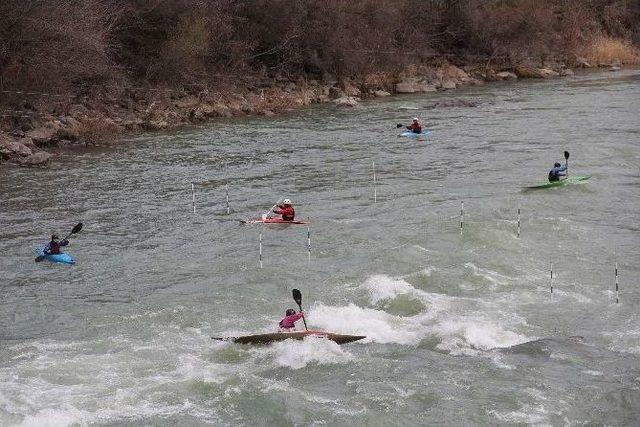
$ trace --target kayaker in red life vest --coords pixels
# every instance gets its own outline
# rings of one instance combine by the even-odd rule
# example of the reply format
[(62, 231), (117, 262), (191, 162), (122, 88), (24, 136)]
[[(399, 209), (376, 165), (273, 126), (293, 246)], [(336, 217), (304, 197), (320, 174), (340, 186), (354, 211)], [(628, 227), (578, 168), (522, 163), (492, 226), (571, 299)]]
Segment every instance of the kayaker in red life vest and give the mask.
[(295, 322), (299, 320), (304, 317), (304, 313), (302, 311), (298, 313), (293, 309), (287, 309), (284, 317), (279, 323), (280, 329), (287, 331), (295, 330)]
[(412, 124), (406, 127), (407, 129), (413, 133), (419, 134), (422, 133), (422, 128), (418, 118), (413, 118)]
[(50, 241), (45, 249), (45, 253), (51, 255), (60, 254), (61, 252), (60, 248), (63, 246), (67, 246), (69, 243), (69, 241), (65, 239), (66, 240), (59, 241), (59, 238), (57, 234), (52, 234), (51, 239), (51, 241)]
[(294, 221), (295, 215), (295, 211), (293, 206), (291, 200), (285, 199), (282, 203), (273, 209), (273, 212), (276, 214), (282, 215), (282, 221)]

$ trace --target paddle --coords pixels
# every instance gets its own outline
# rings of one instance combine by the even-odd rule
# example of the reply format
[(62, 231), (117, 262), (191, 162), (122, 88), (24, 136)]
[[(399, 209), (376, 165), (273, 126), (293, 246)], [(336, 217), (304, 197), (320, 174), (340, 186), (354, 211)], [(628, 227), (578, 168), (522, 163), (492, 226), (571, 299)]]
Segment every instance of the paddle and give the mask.
[(74, 234), (75, 234), (81, 231), (83, 227), (83, 223), (79, 223), (75, 226), (74, 226), (70, 233), (62, 240), (66, 240)]
[[(61, 240), (66, 240), (74, 234), (75, 234), (81, 231), (83, 226), (83, 223), (78, 223), (64, 239)], [(40, 255), (35, 258), (36, 263), (41, 261), (45, 259), (45, 255)]]
[[(301, 301), (302, 303), (302, 297), (301, 292), (297, 289), (293, 289), (292, 291), (292, 295), (294, 300), (297, 304), (298, 305), (301, 312), (302, 312)], [(308, 326), (307, 328), (306, 320), (303, 315), (303, 320), (305, 328), (308, 332)]]
[(570, 153), (568, 151), (564, 151), (565, 164), (566, 168), (566, 178), (564, 179), (568, 178), (569, 174), (568, 169), (568, 161)]
[(267, 219), (269, 214), (273, 211), (273, 209), (277, 207), (281, 202), (281, 198), (280, 200), (279, 198), (275, 205), (272, 206), (267, 212), (262, 214), (262, 219), (263, 221)]
[(397, 128), (401, 128), (405, 126), (404, 125), (400, 123), (399, 122), (396, 126)]

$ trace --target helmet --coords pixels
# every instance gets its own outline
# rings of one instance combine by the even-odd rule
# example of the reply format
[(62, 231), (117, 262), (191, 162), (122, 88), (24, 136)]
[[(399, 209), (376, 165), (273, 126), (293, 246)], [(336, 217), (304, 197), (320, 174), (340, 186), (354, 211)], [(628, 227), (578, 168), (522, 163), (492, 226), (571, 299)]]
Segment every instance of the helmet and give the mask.
[(554, 162), (554, 167), (559, 167), (562, 165), (560, 163), (556, 162), (555, 164)]
[(415, 122), (419, 121), (420, 120), (416, 117), (414, 117), (413, 120)]
[(60, 237), (56, 234), (54, 232), (51, 236), (51, 240), (58, 240), (59, 238)]
[(283, 204), (286, 205), (291, 205), (292, 203), (290, 199), (284, 199)]
[(287, 308), (285, 315), (288, 316), (296, 314), (295, 310), (289, 308), (288, 310)]

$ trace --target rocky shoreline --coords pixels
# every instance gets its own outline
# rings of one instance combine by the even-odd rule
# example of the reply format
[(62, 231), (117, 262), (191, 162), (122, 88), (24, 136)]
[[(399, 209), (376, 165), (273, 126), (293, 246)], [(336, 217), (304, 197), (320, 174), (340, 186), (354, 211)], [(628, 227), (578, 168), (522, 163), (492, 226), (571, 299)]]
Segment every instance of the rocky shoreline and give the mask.
[[(487, 82), (521, 79), (545, 79), (573, 75), (573, 68), (590, 68), (591, 64), (580, 58), (570, 65), (559, 63), (537, 67), (520, 65), (513, 67), (492, 68), (478, 64), (459, 67), (444, 61), (438, 64), (411, 66), (399, 73), (376, 73), (356, 78), (334, 79), (330, 75), (318, 80), (301, 77), (292, 78), (278, 75), (270, 78), (247, 78), (238, 89), (227, 92), (212, 92), (203, 87), (195, 87), (188, 90), (166, 90), (135, 88), (123, 88), (117, 96), (96, 95), (75, 100), (60, 108), (65, 113), (42, 112), (29, 104), (21, 115), (2, 123), (0, 130), (0, 162), (26, 166), (46, 166), (52, 156), (48, 149), (73, 145), (108, 145), (115, 138), (124, 134), (161, 130), (173, 127), (203, 122), (214, 118), (253, 115), (271, 116), (292, 111), (314, 103), (332, 103), (337, 108), (355, 107), (362, 100), (401, 94), (422, 93), (451, 90), (464, 86), (483, 84)], [(620, 69), (621, 63), (597, 64), (615, 72)]]

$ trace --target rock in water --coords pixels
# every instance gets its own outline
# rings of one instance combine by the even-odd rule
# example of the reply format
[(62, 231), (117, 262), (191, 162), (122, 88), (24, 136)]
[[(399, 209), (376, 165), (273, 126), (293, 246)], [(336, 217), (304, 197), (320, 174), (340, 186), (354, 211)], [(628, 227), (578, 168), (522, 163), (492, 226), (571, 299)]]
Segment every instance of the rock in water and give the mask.
[(38, 166), (46, 164), (50, 159), (52, 155), (46, 152), (41, 151), (19, 160), (20, 164), (26, 166)]
[(338, 107), (353, 107), (357, 105), (358, 103), (357, 99), (353, 97), (343, 97), (336, 99), (332, 102)]

